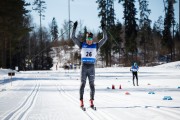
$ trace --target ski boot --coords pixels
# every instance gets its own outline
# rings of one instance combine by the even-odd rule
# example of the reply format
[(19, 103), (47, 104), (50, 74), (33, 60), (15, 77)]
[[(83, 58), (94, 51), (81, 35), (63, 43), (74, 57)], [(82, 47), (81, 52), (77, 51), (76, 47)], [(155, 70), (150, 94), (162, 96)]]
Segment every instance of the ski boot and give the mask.
[(95, 111), (96, 109), (96, 108), (93, 103), (93, 101), (94, 100), (90, 99), (90, 108), (94, 109)]
[(94, 100), (90, 99), (90, 107), (94, 107), (93, 101)]
[(80, 100), (80, 107), (83, 107), (84, 105), (84, 104), (83, 100)]
[(86, 111), (86, 107), (85, 109), (83, 100), (80, 100), (80, 108), (84, 111)]

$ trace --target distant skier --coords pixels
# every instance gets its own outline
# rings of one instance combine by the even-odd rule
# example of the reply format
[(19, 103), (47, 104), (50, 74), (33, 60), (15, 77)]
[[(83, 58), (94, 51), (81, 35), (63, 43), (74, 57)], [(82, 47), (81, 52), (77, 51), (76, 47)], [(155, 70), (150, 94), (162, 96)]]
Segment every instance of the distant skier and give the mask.
[(136, 82), (137, 86), (139, 86), (138, 83), (138, 73), (137, 73), (139, 68), (136, 62), (133, 62), (135, 63), (131, 66), (130, 71), (132, 71), (133, 79), (133, 85), (135, 86), (134, 79), (136, 76)]
[(82, 107), (84, 106), (83, 99), (84, 90), (86, 82), (86, 79), (88, 76), (90, 88), (90, 107), (94, 108), (93, 99), (94, 101), (95, 88), (94, 84), (95, 76), (95, 65), (97, 52), (100, 47), (107, 41), (107, 34), (105, 29), (105, 25), (103, 24), (101, 25), (103, 32), (103, 38), (97, 43), (93, 42), (93, 34), (91, 32), (86, 34), (86, 42), (82, 42), (75, 37), (76, 28), (78, 23), (77, 24), (77, 20), (74, 24), (73, 28), (72, 37), (73, 42), (78, 45), (81, 50), (81, 77), (80, 94), (80, 106)]

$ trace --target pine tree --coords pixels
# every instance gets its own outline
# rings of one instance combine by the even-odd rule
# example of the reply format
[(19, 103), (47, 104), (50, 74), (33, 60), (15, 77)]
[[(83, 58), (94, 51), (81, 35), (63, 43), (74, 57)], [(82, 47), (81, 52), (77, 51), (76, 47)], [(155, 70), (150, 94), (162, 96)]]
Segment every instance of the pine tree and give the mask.
[(131, 53), (132, 57), (131, 56), (131, 61), (135, 60), (134, 59), (134, 53), (137, 57), (137, 43), (136, 39), (137, 35), (137, 24), (136, 22), (137, 18), (135, 17), (137, 12), (135, 6), (135, 0), (119, 0), (119, 3), (123, 2), (124, 12), (124, 17), (125, 33), (125, 42), (126, 58), (127, 60), (125, 61), (129, 60), (128, 54)]
[(96, 3), (98, 3), (98, 10), (100, 10), (99, 15), (98, 13), (98, 17), (101, 17), (100, 23), (103, 24), (101, 23), (106, 23), (107, 19), (106, 21), (107, 12), (106, 14), (107, 10), (107, 6), (106, 8), (107, 5), (106, 0), (97, 0)]
[(111, 66), (112, 63), (111, 62), (112, 47), (113, 43), (112, 42), (112, 38), (110, 37), (111, 32), (109, 32), (115, 25), (115, 19), (114, 4), (114, 0), (97, 0), (96, 3), (98, 3), (98, 10), (100, 10), (99, 15), (98, 13), (98, 17), (102, 18), (101, 19), (100, 21), (101, 25), (104, 24), (106, 25), (106, 29), (108, 32), (108, 40), (101, 48), (101, 52), (102, 52), (104, 53), (100, 55), (104, 55), (106, 62), (106, 66)]
[(167, 0), (166, 2), (167, 4), (167, 8), (164, 9), (167, 9), (165, 16), (164, 23), (164, 28), (163, 32), (162, 45), (164, 48), (165, 49), (167, 49), (168, 50), (166, 54), (170, 54), (169, 53), (171, 54), (170, 60), (171, 58), (171, 62), (173, 57), (173, 52), (174, 44), (173, 39), (171, 33), (172, 27), (174, 23), (174, 10), (173, 5), (175, 1), (173, 0)]
[(59, 34), (58, 30), (58, 26), (55, 18), (54, 17), (51, 24), (51, 28), (50, 29), (52, 30), (50, 30), (52, 38), (53, 46), (54, 47), (58, 47), (58, 34)]
[(81, 41), (85, 42), (86, 38), (87, 29), (85, 25), (83, 34), (82, 39)]
[(53, 18), (51, 26), (51, 31), (52, 41), (58, 40), (58, 34), (59, 34), (58, 30), (58, 26), (55, 18)]
[(139, 22), (139, 26), (140, 32), (139, 30), (140, 36), (140, 45), (143, 46), (143, 52), (144, 64), (145, 66), (146, 62), (150, 62), (147, 60), (150, 60), (149, 56), (150, 54), (150, 48), (152, 51), (152, 45), (153, 41), (152, 43), (151, 32), (151, 28), (150, 23), (151, 25), (151, 19), (150, 21), (149, 16), (151, 11), (152, 10), (148, 9), (148, 5), (149, 5), (147, 0), (138, 0), (139, 2), (140, 17)]
[(161, 46), (162, 33), (164, 26), (164, 22), (162, 16), (160, 16), (157, 21), (156, 20), (153, 26), (152, 34), (154, 43), (154, 50), (156, 53), (156, 57), (159, 61), (159, 58), (161, 55), (160, 56)]
[[(39, 13), (40, 21), (40, 28), (39, 29), (40, 33), (39, 37), (40, 37), (39, 45), (40, 43), (40, 48), (39, 52), (44, 49), (45, 44), (44, 46), (43, 42), (44, 44), (43, 40), (42, 27), (42, 18), (43, 18), (46, 16), (42, 13), (44, 13), (46, 8), (45, 3), (45, 1), (41, 0), (34, 0), (34, 1), (33, 5), (37, 7), (33, 8), (33, 10), (37, 11)], [(43, 67), (44, 58), (43, 55), (44, 57), (44, 52), (45, 51), (41, 52), (41, 62), (39, 63), (40, 65), (39, 64), (41, 70), (42, 68), (43, 70), (44, 65)]]
[(153, 28), (153, 32), (154, 31), (160, 35), (162, 36), (162, 33), (164, 26), (163, 22), (164, 23), (162, 16), (159, 16), (158, 20), (154, 22)]
[(121, 53), (122, 49), (122, 40), (121, 36), (122, 32), (122, 24), (118, 21), (115, 25), (111, 30), (112, 32), (111, 31), (112, 34), (111, 35), (113, 43), (112, 49), (115, 54), (118, 53), (119, 55), (119, 64), (121, 64), (121, 55), (122, 51)]
[(27, 34), (29, 30), (29, 25), (28, 27), (23, 24), (24, 21), (26, 16), (29, 11), (25, 9), (25, 6), (30, 5), (24, 2), (26, 1), (22, 0), (1, 0), (0, 3), (0, 41), (0, 52), (1, 50), (0, 59), (0, 66), (4, 68), (13, 68), (13, 66), (11, 65), (15, 64), (13, 60), (13, 59), (17, 54), (15, 50), (16, 49), (18, 44), (17, 44), (25, 34)]
[[(58, 26), (56, 22), (56, 20), (53, 16), (52, 22), (50, 26), (50, 30), (52, 43), (52, 48), (53, 46), (57, 56), (59, 56), (60, 52), (58, 46), (59, 48), (58, 41)], [(47, 53), (46, 53), (47, 55), (49, 54)], [(49, 61), (49, 60), (48, 59), (48, 61)]]
[(107, 11), (106, 17), (107, 15), (107, 27), (110, 28), (115, 25), (115, 17), (114, 4), (114, 0), (107, 0), (107, 8), (106, 13)]
[(175, 51), (176, 53), (175, 60), (179, 60), (180, 58), (180, 39), (179, 28), (179, 24), (176, 24), (175, 37), (174, 36), (175, 46)]

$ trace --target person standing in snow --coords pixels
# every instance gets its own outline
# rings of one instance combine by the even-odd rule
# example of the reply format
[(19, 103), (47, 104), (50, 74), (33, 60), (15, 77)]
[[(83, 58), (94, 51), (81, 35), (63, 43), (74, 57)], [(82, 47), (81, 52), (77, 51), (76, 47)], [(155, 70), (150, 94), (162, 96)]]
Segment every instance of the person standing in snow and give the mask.
[(138, 73), (137, 73), (139, 68), (136, 62), (133, 62), (135, 63), (131, 66), (130, 71), (132, 72), (133, 78), (133, 85), (135, 86), (134, 79), (136, 76), (136, 82), (137, 86), (139, 86), (138, 83)]
[(80, 106), (83, 107), (84, 105), (83, 98), (84, 90), (86, 82), (86, 79), (88, 76), (90, 88), (90, 107), (94, 107), (93, 100), (94, 102), (95, 88), (94, 82), (95, 78), (95, 65), (97, 52), (100, 47), (107, 41), (107, 34), (105, 29), (105, 25), (103, 24), (101, 25), (103, 32), (103, 37), (98, 43), (94, 42), (93, 41), (93, 34), (90, 32), (86, 34), (86, 42), (82, 42), (75, 37), (76, 28), (78, 23), (77, 24), (77, 20), (74, 24), (73, 28), (72, 37), (73, 42), (81, 49), (81, 76), (80, 93)]

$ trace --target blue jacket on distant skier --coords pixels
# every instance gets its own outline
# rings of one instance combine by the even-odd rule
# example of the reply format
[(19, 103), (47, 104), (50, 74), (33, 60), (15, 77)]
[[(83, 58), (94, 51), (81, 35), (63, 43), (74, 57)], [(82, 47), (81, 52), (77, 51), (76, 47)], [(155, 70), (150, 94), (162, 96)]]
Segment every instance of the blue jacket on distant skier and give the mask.
[(137, 72), (139, 69), (138, 65), (136, 64), (138, 63), (134, 63), (131, 67), (130, 71), (135, 72)]
[(138, 73), (137, 73), (139, 69), (139, 68), (136, 62), (131, 66), (130, 71), (132, 71), (133, 79), (133, 85), (135, 86), (134, 80), (136, 76), (136, 82), (137, 86), (139, 86), (138, 81)]

